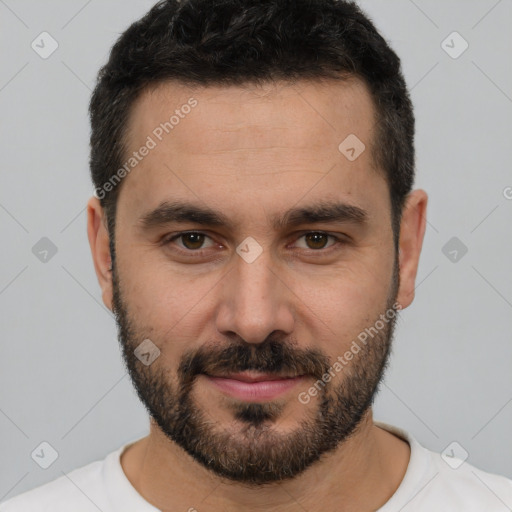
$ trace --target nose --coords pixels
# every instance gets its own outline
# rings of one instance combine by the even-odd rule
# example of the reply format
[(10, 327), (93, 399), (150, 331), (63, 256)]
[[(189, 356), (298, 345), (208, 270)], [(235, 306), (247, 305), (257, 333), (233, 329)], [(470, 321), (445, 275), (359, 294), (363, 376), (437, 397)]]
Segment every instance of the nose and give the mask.
[(292, 300), (293, 294), (283, 279), (279, 277), (279, 271), (273, 263), (268, 252), (264, 251), (255, 261), (249, 263), (236, 254), (233, 269), (227, 273), (222, 284), (220, 299), (216, 314), (216, 326), (218, 331), (225, 336), (230, 337), (236, 335), (248, 343), (258, 344), (264, 342), (271, 333), (278, 332), (280, 336), (292, 334), (294, 327), (294, 314)]

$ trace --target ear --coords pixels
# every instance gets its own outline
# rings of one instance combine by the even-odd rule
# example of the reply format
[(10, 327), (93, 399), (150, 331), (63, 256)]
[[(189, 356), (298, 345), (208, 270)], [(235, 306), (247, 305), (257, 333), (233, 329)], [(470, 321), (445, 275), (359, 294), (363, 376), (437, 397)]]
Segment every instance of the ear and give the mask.
[(104, 210), (101, 205), (99, 199), (93, 196), (89, 200), (87, 204), (87, 232), (96, 274), (102, 291), (102, 299), (106, 307), (112, 311), (112, 272), (110, 268), (111, 262), (109, 243), (109, 237)]
[(423, 242), (426, 225), (426, 213), (428, 197), (425, 191), (418, 189), (410, 193), (407, 197), (402, 214), (399, 245), (400, 251), (399, 255), (400, 277), (400, 284), (397, 297), (397, 300), (404, 309), (411, 304), (415, 295), (415, 283), (421, 250)]

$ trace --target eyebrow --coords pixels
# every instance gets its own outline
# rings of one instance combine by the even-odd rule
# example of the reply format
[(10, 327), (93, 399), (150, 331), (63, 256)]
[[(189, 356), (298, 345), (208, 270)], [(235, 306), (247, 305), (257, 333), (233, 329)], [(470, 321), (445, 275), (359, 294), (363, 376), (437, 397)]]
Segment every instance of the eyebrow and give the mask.
[[(224, 214), (204, 206), (188, 202), (174, 201), (163, 201), (154, 209), (142, 215), (139, 220), (140, 229), (148, 230), (164, 226), (173, 223), (191, 223), (214, 227), (224, 227), (232, 230), (235, 224)], [(275, 215), (270, 218), (274, 230), (293, 227), (303, 224), (324, 223), (351, 223), (362, 225), (368, 222), (368, 213), (360, 207), (340, 202), (323, 202), (307, 206), (290, 209), (282, 215)]]
[(273, 227), (277, 230), (286, 227), (294, 227), (302, 224), (323, 223), (353, 223), (359, 225), (367, 223), (368, 219), (368, 215), (366, 211), (357, 206), (339, 202), (321, 202), (310, 206), (298, 208), (294, 208), (288, 211), (281, 217), (274, 217), (273, 222)]
[(155, 209), (144, 214), (139, 220), (140, 228), (147, 229), (159, 227), (172, 223), (192, 223), (217, 227), (224, 226), (229, 228), (233, 227), (231, 221), (223, 214), (203, 206), (197, 205), (192, 203), (173, 201), (175, 202), (164, 201)]

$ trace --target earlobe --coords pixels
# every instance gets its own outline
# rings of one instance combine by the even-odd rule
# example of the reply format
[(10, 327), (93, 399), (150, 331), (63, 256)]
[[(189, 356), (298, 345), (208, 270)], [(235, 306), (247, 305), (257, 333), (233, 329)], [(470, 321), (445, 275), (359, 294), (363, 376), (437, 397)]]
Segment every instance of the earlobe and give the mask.
[(424, 236), (426, 225), (426, 213), (428, 197), (425, 191), (418, 189), (410, 193), (407, 198), (402, 214), (400, 233), (399, 255), (400, 283), (397, 299), (404, 308), (410, 305), (414, 298), (415, 283)]
[(108, 228), (107, 230), (106, 223), (105, 212), (97, 198), (93, 196), (88, 202), (87, 207), (87, 229), (89, 242), (95, 270), (102, 292), (102, 299), (107, 308), (112, 309), (112, 271)]

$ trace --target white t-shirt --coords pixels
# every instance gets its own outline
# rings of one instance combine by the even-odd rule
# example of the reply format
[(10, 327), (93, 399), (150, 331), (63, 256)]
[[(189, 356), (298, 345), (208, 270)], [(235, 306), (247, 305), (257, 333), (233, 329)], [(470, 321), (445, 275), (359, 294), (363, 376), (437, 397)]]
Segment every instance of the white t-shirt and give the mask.
[[(441, 455), (424, 448), (409, 433), (390, 425), (375, 421), (376, 425), (389, 431), (407, 441), (411, 448), (411, 457), (403, 480), (394, 495), (376, 512), (506, 512), (512, 510), (512, 480), (479, 470), (466, 462), (461, 463), (460, 459), (452, 458), (443, 459)], [(130, 483), (123, 471), (120, 461), (120, 457), (127, 444), (107, 456), (104, 460), (91, 463), (51, 482), (17, 496), (0, 505), (0, 512), (99, 512), (160, 512), (140, 495)], [(449, 457), (455, 453), (450, 450)]]

